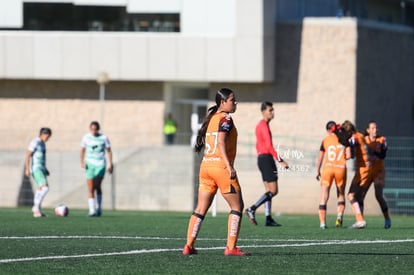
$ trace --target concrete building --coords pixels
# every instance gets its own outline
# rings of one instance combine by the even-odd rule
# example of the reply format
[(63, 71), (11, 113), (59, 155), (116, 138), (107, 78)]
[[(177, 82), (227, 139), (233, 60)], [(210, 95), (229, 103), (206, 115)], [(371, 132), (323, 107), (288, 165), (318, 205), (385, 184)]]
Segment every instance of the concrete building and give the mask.
[[(324, 135), (324, 124), (329, 120), (341, 121), (348, 119), (355, 122), (362, 130), (370, 119), (376, 119), (386, 136), (414, 136), (414, 49), (413, 30), (408, 19), (405, 25), (374, 21), (376, 13), (360, 17), (350, 1), (321, 1), (225, 0), (106, 0), (40, 1), (0, 0), (0, 84), (1, 150), (8, 153), (0, 171), (3, 179), (13, 183), (1, 199), (2, 206), (15, 206), (21, 191), (24, 150), (42, 125), (50, 126), (55, 132), (47, 147), (56, 173), (50, 177), (57, 190), (49, 194), (49, 206), (66, 199), (71, 206), (82, 207), (86, 196), (82, 171), (78, 168), (77, 157), (81, 136), (88, 131), (89, 122), (96, 119), (102, 122), (104, 131), (111, 139), (119, 169), (125, 172), (115, 174), (118, 188), (115, 208), (140, 209), (191, 210), (194, 172), (192, 154), (189, 146), (192, 133), (205, 114), (216, 90), (224, 86), (234, 89), (240, 103), (234, 116), (239, 132), (240, 181), (246, 182), (245, 201), (250, 204), (262, 191), (255, 162), (253, 128), (260, 118), (259, 105), (262, 100), (276, 102), (276, 119), (271, 124), (276, 140), (288, 152), (303, 152), (304, 161), (294, 157), (292, 164), (305, 165), (306, 171), (286, 174), (286, 186), (281, 188), (279, 211), (286, 213), (309, 212), (311, 202), (317, 205), (319, 190), (314, 180), (314, 164), (319, 142)], [(162, 130), (163, 119), (168, 112), (179, 122), (176, 142), (182, 146), (165, 148)], [(95, 80), (103, 72), (108, 73), (110, 82), (105, 87), (105, 100), (99, 100), (99, 87)], [(73, 19), (55, 25), (49, 9), (56, 9), (56, 16), (70, 14)], [(134, 193), (142, 195), (142, 204), (124, 196)], [(173, 192), (160, 195), (154, 181), (162, 182), (163, 189)], [(36, 11), (49, 12), (49, 17), (36, 17)], [(377, 7), (373, 1), (364, 1), (365, 8)], [(96, 18), (87, 17), (85, 9), (94, 11)], [(405, 1), (408, 13), (412, 11), (412, 1)], [(290, 203), (298, 197), (302, 198), (301, 203)], [(366, 211), (378, 212), (376, 205)], [(161, 164), (169, 169), (159, 170)], [(167, 204), (165, 197), (174, 200)], [(180, 155), (179, 162), (173, 155)], [(171, 190), (173, 180), (176, 188)]]

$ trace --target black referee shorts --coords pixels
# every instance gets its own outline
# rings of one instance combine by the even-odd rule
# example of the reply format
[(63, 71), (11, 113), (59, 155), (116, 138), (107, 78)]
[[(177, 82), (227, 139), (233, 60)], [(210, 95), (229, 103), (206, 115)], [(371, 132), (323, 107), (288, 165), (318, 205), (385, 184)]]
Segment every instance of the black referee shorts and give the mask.
[(278, 174), (276, 164), (272, 155), (270, 154), (263, 154), (258, 156), (258, 165), (259, 169), (261, 172), (263, 181), (270, 182), (277, 182), (278, 178)]

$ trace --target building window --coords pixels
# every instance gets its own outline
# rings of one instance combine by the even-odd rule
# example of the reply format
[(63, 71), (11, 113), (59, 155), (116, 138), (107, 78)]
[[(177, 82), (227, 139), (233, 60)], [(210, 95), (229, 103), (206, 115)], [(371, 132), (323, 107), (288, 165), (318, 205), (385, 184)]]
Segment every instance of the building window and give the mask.
[(178, 32), (180, 31), (180, 17), (178, 13), (170, 14), (146, 14), (127, 13), (126, 7), (120, 6), (79, 6), (68, 3), (24, 3), (24, 23), (22, 28), (17, 30), (55, 31), (113, 31), (118, 32), (127, 31)]

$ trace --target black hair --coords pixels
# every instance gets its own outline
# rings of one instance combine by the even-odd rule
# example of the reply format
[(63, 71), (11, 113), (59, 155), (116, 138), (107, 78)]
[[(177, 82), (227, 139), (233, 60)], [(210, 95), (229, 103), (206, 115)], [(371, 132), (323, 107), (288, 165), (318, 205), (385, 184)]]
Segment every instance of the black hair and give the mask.
[[(348, 120), (346, 120), (342, 123), (341, 128), (342, 133), (343, 131), (344, 138), (348, 139), (347, 140), (352, 137), (353, 134), (357, 132), (357, 130), (354, 124)], [(345, 145), (345, 144), (341, 142), (341, 138), (340, 141), (340, 142)], [(339, 136), (338, 137), (339, 139)]]
[(39, 135), (44, 134), (46, 134), (50, 136), (52, 135), (52, 130), (50, 128), (46, 127), (42, 127), (39, 132)]
[(215, 97), (215, 101), (216, 105), (213, 106), (208, 109), (208, 113), (206, 117), (205, 117), (201, 126), (198, 132), (195, 145), (194, 146), (194, 151), (199, 152), (204, 148), (205, 144), (205, 136), (207, 131), (208, 125), (212, 117), (217, 111), (221, 104), (221, 101), (227, 101), (230, 95), (235, 93), (230, 89), (228, 88), (223, 88), (219, 90), (218, 90)]
[(268, 108), (266, 107), (273, 107), (273, 103), (267, 101), (263, 101), (265, 102), (262, 102), (261, 106), (261, 110), (262, 112)]
[(340, 124), (335, 124), (331, 126), (330, 131), (336, 135), (338, 139), (339, 142), (346, 147), (349, 147), (350, 145), (349, 140), (351, 136)]
[(99, 122), (95, 121), (93, 121), (91, 122), (89, 127), (96, 126), (97, 130), (99, 131), (100, 130), (100, 126)]
[(334, 121), (328, 121), (326, 125), (326, 130), (328, 130), (332, 132), (334, 132), (334, 131), (336, 127), (336, 122)]

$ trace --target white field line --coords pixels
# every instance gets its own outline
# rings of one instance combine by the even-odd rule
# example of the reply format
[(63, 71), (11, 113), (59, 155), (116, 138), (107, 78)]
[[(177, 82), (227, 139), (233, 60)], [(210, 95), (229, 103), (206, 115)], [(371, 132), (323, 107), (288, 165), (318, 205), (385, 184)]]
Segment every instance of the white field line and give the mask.
[[(0, 263), (6, 263), (23, 262), (44, 260), (65, 259), (81, 258), (90, 257), (103, 257), (112, 256), (133, 255), (149, 253), (171, 252), (182, 251), (182, 248), (168, 248), (164, 249), (147, 249), (126, 251), (105, 253), (84, 254), (80, 255), (66, 255), (50, 256), (38, 257), (24, 258), (4, 259), (0, 259)], [(313, 242), (303, 243), (285, 244), (263, 245), (245, 245), (239, 247), (246, 248), (266, 248), (289, 247), (295, 247), (318, 246), (330, 245), (367, 244), (374, 244), (395, 243), (399, 243), (414, 242), (414, 239), (405, 239), (403, 240), (366, 240), (362, 241), (354, 240), (334, 240), (329, 241), (313, 240)], [(206, 247), (204, 248), (196, 248), (199, 250), (222, 250), (224, 247)], [(6, 237), (2, 237), (3, 239)]]
[[(52, 236), (0, 236), (0, 241), (1, 239), (8, 240), (15, 240), (46, 239), (116, 239), (123, 240), (121, 239), (136, 240), (173, 240), (184, 241), (187, 239), (185, 238), (160, 237), (154, 236), (107, 236), (87, 235), (81, 236), (83, 235), (69, 235), (65, 236), (61, 235), (56, 235)], [(328, 242), (341, 242), (345, 240), (332, 240), (304, 239), (249, 239), (239, 238), (238, 241), (255, 242)], [(228, 239), (222, 238), (197, 238), (197, 241), (225, 241)]]

